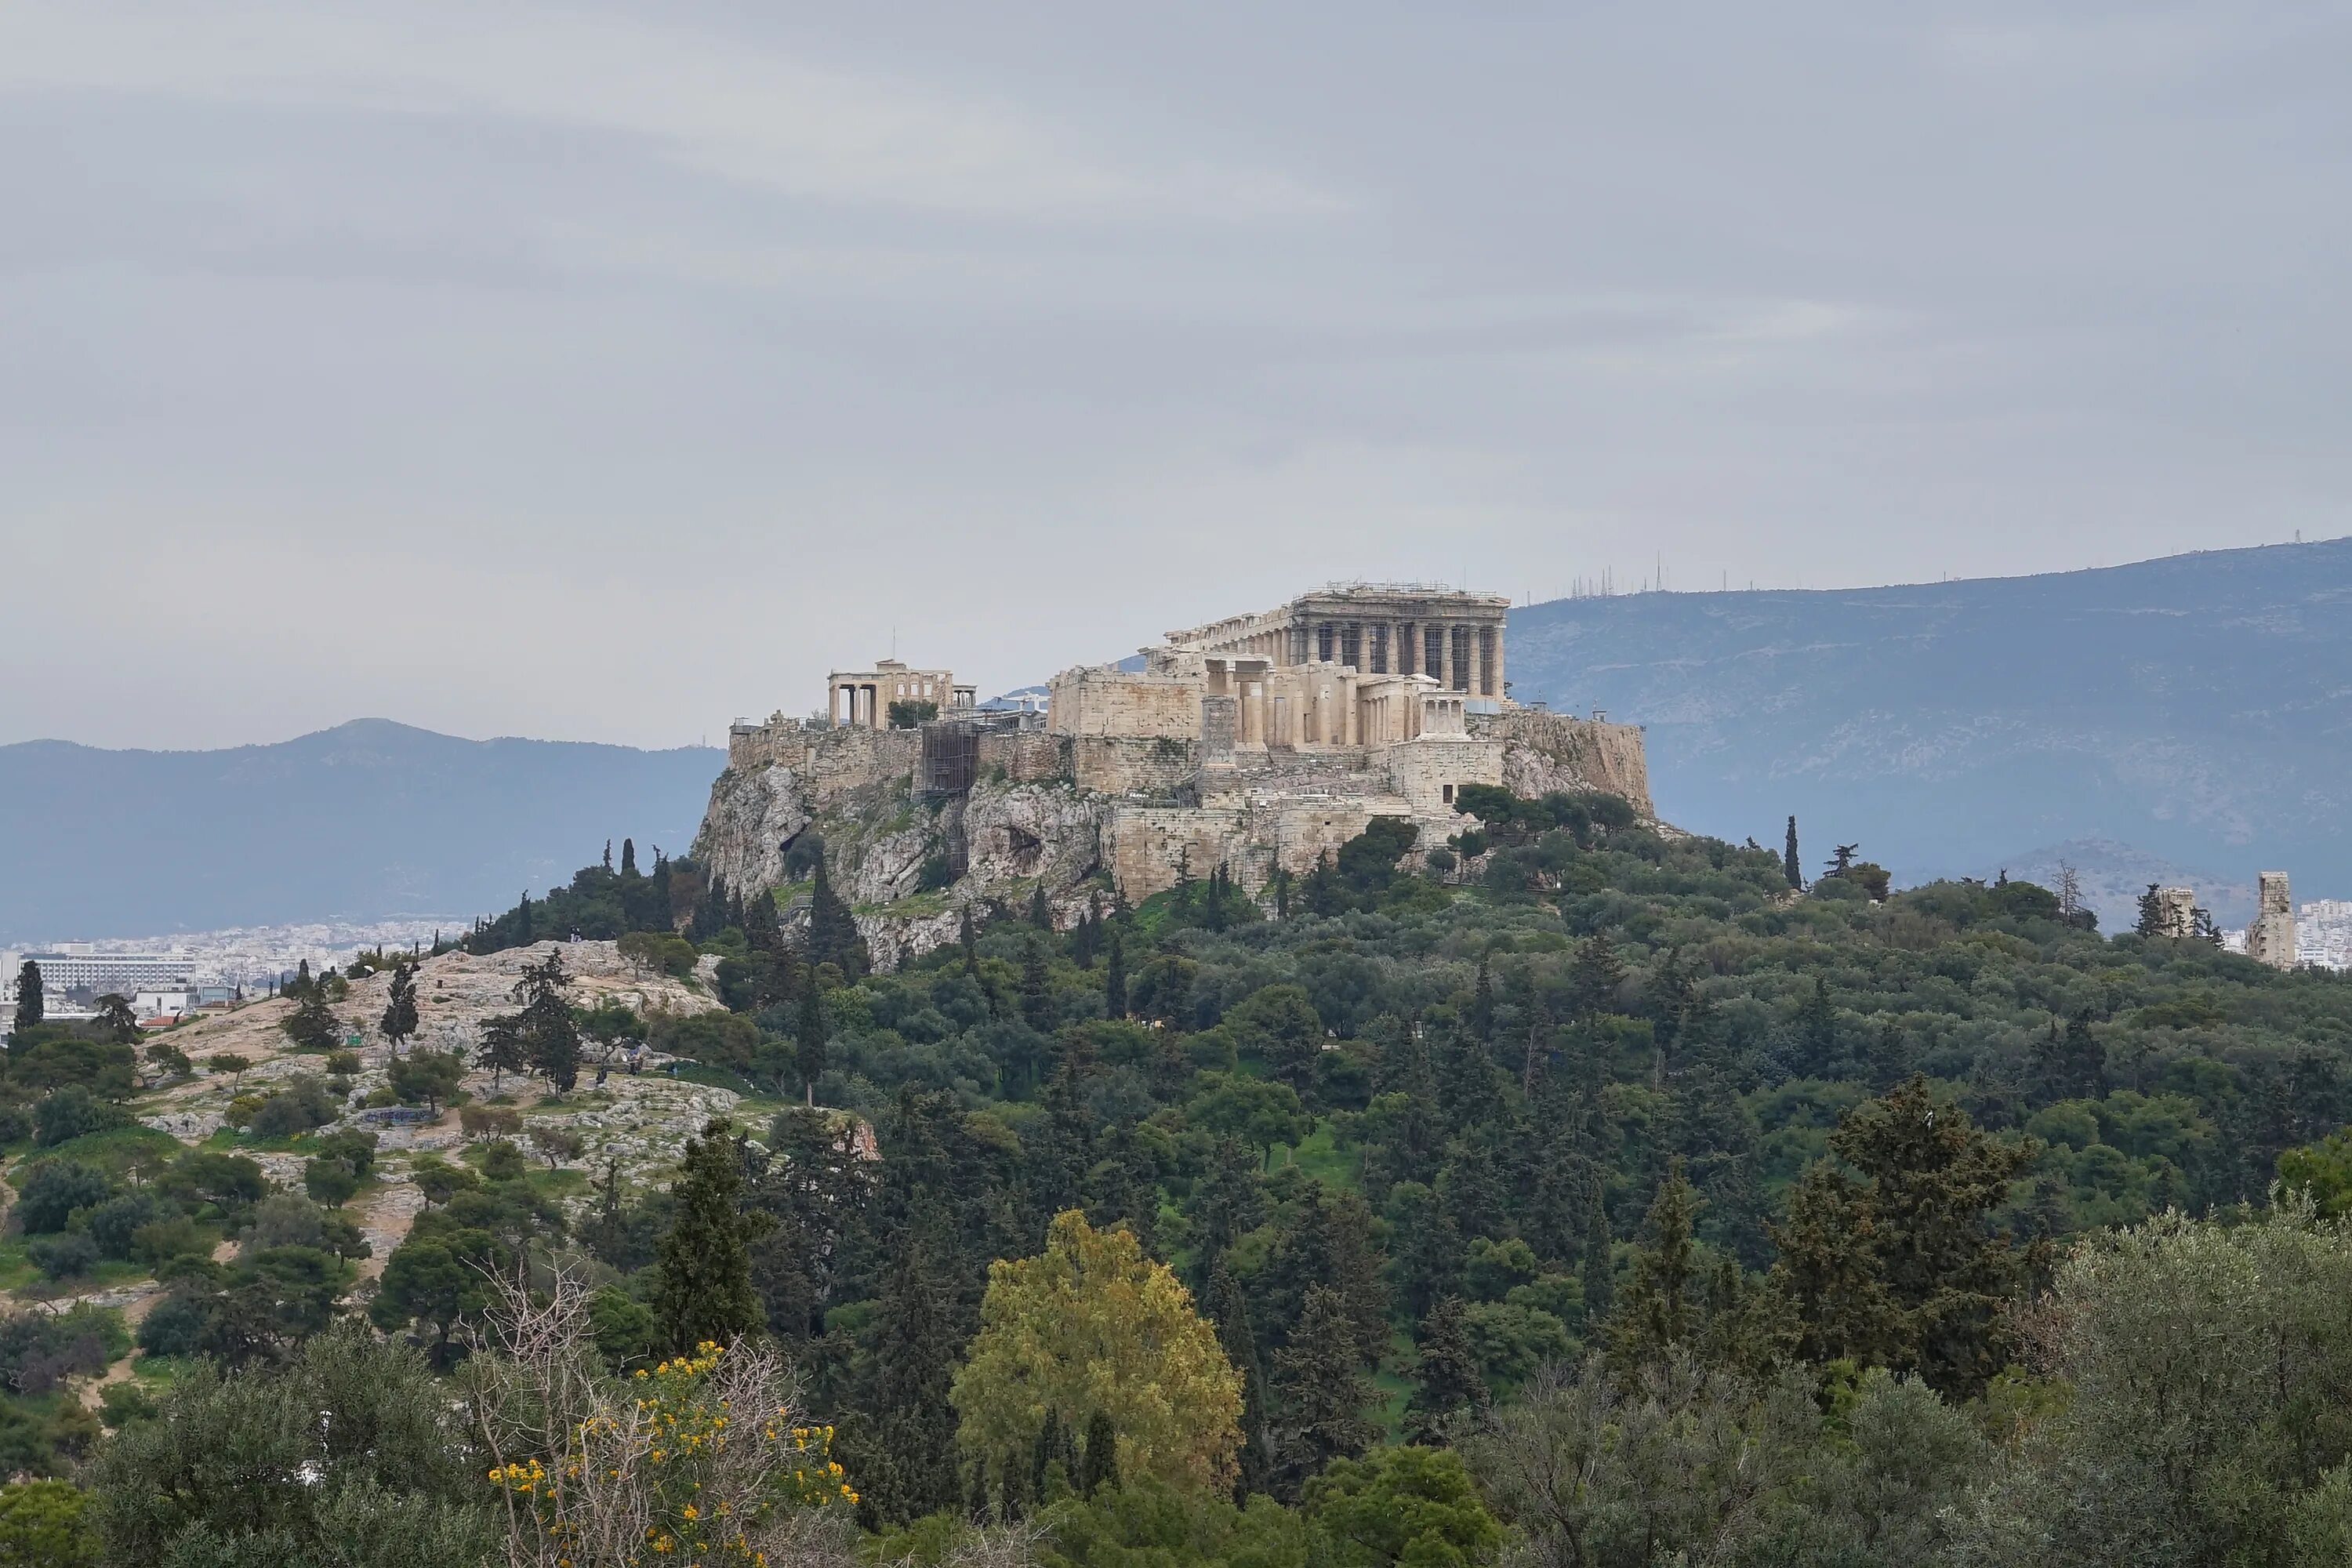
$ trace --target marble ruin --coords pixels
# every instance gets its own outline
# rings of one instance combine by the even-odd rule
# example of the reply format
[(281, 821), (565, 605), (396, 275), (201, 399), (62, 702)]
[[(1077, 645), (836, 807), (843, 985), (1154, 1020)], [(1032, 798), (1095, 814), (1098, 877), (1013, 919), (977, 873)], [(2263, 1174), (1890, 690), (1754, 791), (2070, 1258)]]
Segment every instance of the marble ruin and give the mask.
[[(736, 724), (697, 847), (716, 872), (747, 893), (781, 883), (784, 849), (814, 826), (877, 952), (914, 952), (953, 935), (953, 908), (970, 898), (1026, 896), (1033, 888), (1083, 909), (1082, 882), (1102, 874), (1130, 901), (1219, 868), (1255, 891), (1281, 869), (1301, 876), (1380, 816), (1404, 818), (1419, 827), (1418, 854), (1461, 829), (1455, 797), (1465, 784), (1502, 784), (1524, 795), (1592, 788), (1623, 795), (1645, 819), (1653, 815), (1640, 727), (1559, 715), (1513, 701), (1505, 675), (1507, 597), (1422, 585), (1346, 584), (1309, 592), (1274, 610), (1171, 632), (1133, 661), (1066, 669), (1052, 679), (1047, 710), (981, 710), (946, 670), (916, 670), (893, 661), (829, 678), (825, 718)], [(910, 729), (888, 727), (891, 701), (935, 700), (940, 717)], [(944, 864), (955, 879), (944, 894), (919, 891)]]
[(2246, 955), (2277, 969), (2292, 969), (2297, 962), (2297, 936), (2286, 871), (2266, 870), (2260, 872), (2257, 913), (2246, 931)]
[(2172, 938), (2186, 939), (2198, 934), (2196, 892), (2194, 889), (2183, 887), (2163, 887), (2156, 891), (2158, 934)]

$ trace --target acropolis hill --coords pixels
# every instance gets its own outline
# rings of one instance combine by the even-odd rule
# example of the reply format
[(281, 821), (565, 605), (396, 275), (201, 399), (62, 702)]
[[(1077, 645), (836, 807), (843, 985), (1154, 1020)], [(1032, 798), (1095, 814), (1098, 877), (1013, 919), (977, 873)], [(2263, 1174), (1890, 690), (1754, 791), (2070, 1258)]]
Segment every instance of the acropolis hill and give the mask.
[(1639, 726), (1559, 715), (1511, 702), (1504, 675), (1507, 598), (1418, 584), (1330, 584), (1273, 610), (1179, 631), (1143, 651), (1143, 668), (1079, 666), (1053, 678), (1047, 711), (981, 711), (949, 671), (887, 661), (830, 679), (822, 718), (735, 725), (697, 843), (697, 857), (744, 895), (786, 887), (785, 857), (813, 829), (878, 963), (927, 950), (955, 934), (961, 905), (978, 899), (1025, 902), (1038, 888), (1069, 919), (1105, 878), (1131, 901), (1219, 867), (1255, 891), (1281, 867), (1299, 876), (1381, 816), (1415, 823), (1418, 855), (1462, 828), (1452, 804), (1464, 784), (1503, 784), (1520, 794), (1601, 789), (1625, 797), (1646, 820), (1653, 816)]

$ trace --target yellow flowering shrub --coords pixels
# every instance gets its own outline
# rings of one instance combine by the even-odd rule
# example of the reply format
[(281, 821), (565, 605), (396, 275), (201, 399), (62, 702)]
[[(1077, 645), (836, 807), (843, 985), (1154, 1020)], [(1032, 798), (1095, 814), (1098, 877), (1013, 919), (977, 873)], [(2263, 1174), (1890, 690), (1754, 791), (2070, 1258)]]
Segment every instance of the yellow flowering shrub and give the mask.
[(550, 1454), (520, 1458), (491, 1468), (488, 1479), (506, 1497), (511, 1538), (531, 1544), (523, 1560), (565, 1568), (607, 1563), (690, 1564), (697, 1568), (764, 1568), (816, 1511), (854, 1507), (858, 1496), (830, 1452), (834, 1428), (806, 1424), (778, 1394), (781, 1368), (765, 1352), (705, 1343), (691, 1356), (675, 1358), (599, 1390), (583, 1417), (565, 1424)]

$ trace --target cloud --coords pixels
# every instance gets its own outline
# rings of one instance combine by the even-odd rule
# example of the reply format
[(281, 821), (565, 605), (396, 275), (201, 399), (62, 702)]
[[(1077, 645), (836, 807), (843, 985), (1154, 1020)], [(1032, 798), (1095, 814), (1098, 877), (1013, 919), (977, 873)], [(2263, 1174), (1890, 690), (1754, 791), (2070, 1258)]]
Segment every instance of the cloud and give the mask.
[(445, 117), (487, 116), (638, 140), (699, 172), (803, 198), (953, 214), (1038, 219), (1247, 220), (1328, 217), (1352, 204), (1272, 170), (1223, 168), (1190, 160), (1121, 160), (1021, 107), (825, 66), (755, 42), (606, 14), (443, 4), (421, 0), (378, 11), (312, 5), (173, 9), (100, 4), (17, 5), (0, 11), (0, 86), (172, 96), (241, 105)]

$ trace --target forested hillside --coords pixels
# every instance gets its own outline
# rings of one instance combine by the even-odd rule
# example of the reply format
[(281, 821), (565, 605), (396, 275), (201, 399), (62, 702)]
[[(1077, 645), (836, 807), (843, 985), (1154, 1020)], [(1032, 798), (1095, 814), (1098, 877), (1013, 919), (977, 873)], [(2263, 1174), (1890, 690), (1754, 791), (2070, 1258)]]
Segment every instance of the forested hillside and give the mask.
[(1509, 626), (1512, 695), (1645, 725), (1656, 804), (1667, 821), (1734, 838), (1768, 834), (1787, 813), (1878, 856), (1906, 883), (2017, 865), (2032, 850), (2069, 840), (2109, 840), (2216, 880), (2250, 886), (2256, 868), (2287, 868), (2302, 897), (2340, 896), (2352, 883), (2352, 540), (2192, 554), (2094, 571), (1866, 589), (1654, 594), (1559, 601), (1513, 611)]
[[(2200, 942), (2100, 933), (2038, 886), (1952, 882), (1892, 894), (1869, 863), (1794, 888), (1781, 854), (1637, 828), (1620, 801), (1476, 792), (1455, 845), (1422, 874), (1398, 868), (1410, 832), (1381, 822), (1332, 861), (1255, 900), (1214, 873), (1128, 910), (1108, 890), (1076, 929), (1053, 930), (1037, 909), (977, 909), (961, 942), (893, 974), (868, 974), (854, 922), (814, 861), (806, 945), (786, 948), (772, 900), (709, 885), (691, 864), (599, 866), (468, 939), (478, 952), (583, 921), (675, 974), (712, 955), (723, 1010), (688, 1016), (571, 1012), (540, 964), (457, 1088), (485, 1109), (403, 1241), (343, 1309), (428, 1359), (407, 1363), (334, 1319), (332, 1283), (300, 1323), (188, 1258), (138, 1336), (183, 1384), (99, 1441), (26, 1407), (27, 1468), (89, 1469), (103, 1538), (121, 1553), (255, 1526), (226, 1503), (140, 1507), (237, 1404), (304, 1411), (338, 1379), (432, 1425), (428, 1366), (468, 1391), (467, 1468), (387, 1480), (345, 1451), (335, 1492), (285, 1505), (292, 1535), (403, 1508), (466, 1552), (529, 1536), (553, 1563), (592, 1522), (625, 1514), (638, 1536), (746, 1563), (791, 1519), (812, 1559), (866, 1531), (869, 1555), (1087, 1563), (1541, 1563), (2312, 1562), (2352, 1550), (2348, 1235), (2329, 1215), (2352, 1199), (2352, 984), (2323, 973), (2276, 973)], [(631, 1037), (734, 1100), (656, 1187), (606, 1178), (592, 1141), (615, 1116), (584, 1066)], [(789, 1404), (754, 1444), (784, 1445), (756, 1487), (715, 1442), (730, 1398)], [(238, 1205), (184, 1174), (156, 1184), (159, 1222), (239, 1229)], [(730, 1557), (693, 1494), (767, 1510)], [(91, 1205), (127, 1201), (101, 1152), (86, 1155)], [(58, 1231), (96, 1230), (100, 1212), (53, 1198)], [(36, 1152), (15, 1176), (26, 1194), (62, 1188)], [(274, 1145), (332, 1163), (325, 1131)], [(529, 1508), (490, 1512), (483, 1472)], [(547, 1425), (556, 1389), (586, 1425)]]

